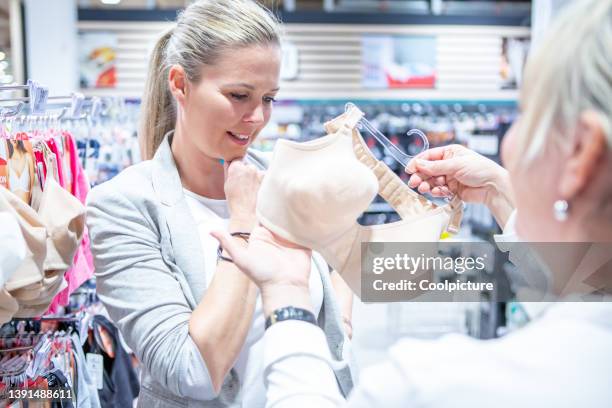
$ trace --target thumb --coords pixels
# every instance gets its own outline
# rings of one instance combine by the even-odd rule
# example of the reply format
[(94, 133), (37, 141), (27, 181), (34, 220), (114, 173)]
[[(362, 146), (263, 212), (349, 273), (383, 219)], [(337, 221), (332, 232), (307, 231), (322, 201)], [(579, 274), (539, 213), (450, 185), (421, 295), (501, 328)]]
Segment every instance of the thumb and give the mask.
[(247, 264), (246, 260), (247, 256), (247, 249), (244, 247), (236, 243), (235, 241), (227, 231), (221, 231), (217, 230), (215, 231), (211, 231), (209, 234), (219, 241), (221, 248), (225, 250), (230, 256), (236, 266), (249, 275), (249, 271), (245, 267)]
[(452, 175), (458, 171), (460, 167), (460, 162), (453, 158), (451, 159), (433, 161), (429, 161), (417, 159), (415, 162), (416, 168), (419, 172), (431, 177), (440, 176), (447, 176)]

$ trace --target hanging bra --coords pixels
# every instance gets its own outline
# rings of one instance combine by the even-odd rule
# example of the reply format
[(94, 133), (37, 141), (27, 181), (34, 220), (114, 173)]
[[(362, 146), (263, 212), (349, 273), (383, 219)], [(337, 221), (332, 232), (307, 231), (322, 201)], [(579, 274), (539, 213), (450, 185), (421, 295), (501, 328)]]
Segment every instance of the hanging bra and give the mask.
[(27, 157), (24, 157), (25, 164), (22, 173), (17, 177), (16, 172), (10, 163), (13, 161), (9, 161), (10, 172), (9, 173), (9, 184), (11, 191), (16, 192), (21, 191), (26, 192), (30, 192), (30, 170), (27, 161)]
[[(330, 266), (339, 272), (355, 293), (360, 297), (361, 289), (361, 242), (438, 242), (443, 231), (456, 232), (461, 219), (462, 204), (458, 199), (444, 206), (437, 206), (411, 190), (385, 165), (373, 157), (355, 127), (364, 114), (354, 106), (344, 114), (326, 124), (327, 136), (307, 142), (299, 143), (281, 139), (276, 144), (272, 160), (259, 190), (256, 211), (259, 222), (274, 233), (290, 241), (321, 253)], [(362, 226), (357, 223), (357, 219), (368, 207), (378, 192), (402, 217), (401, 221), (382, 225)]]
[(85, 209), (81, 202), (58, 184), (53, 177), (47, 177), (38, 210), (34, 210), (15, 195), (4, 187), (0, 187), (0, 211), (7, 211), (13, 214), (17, 220), (26, 244), (26, 255), (24, 260), (15, 272), (5, 284), (4, 288), (19, 306), (19, 311), (11, 312), (13, 304), (6, 295), (0, 296), (0, 318), (13, 312), (15, 317), (29, 317), (42, 315), (46, 311), (54, 296), (67, 285), (63, 274), (71, 265), (83, 235), (85, 214)]

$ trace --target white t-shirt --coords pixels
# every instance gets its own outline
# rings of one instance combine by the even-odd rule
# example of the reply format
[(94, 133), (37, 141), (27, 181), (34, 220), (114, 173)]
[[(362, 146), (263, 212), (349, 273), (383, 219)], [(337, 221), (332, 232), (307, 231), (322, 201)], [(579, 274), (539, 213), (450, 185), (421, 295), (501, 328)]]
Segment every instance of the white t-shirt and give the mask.
[[(241, 405), (247, 407), (262, 407), (266, 405), (266, 392), (263, 380), (263, 337), (265, 330), (265, 319), (262, 308), (261, 297), (258, 295), (251, 327), (234, 366), (241, 382)], [(217, 200), (204, 197), (184, 189), (186, 200), (197, 226), (204, 253), (204, 270), (208, 287), (216, 270), (218, 241), (210, 235), (210, 231), (227, 229), (229, 218), (229, 212), (226, 200)], [(318, 316), (322, 305), (323, 297), (323, 289), (320, 274), (313, 260), (310, 278), (310, 291), (315, 311), (315, 315)]]

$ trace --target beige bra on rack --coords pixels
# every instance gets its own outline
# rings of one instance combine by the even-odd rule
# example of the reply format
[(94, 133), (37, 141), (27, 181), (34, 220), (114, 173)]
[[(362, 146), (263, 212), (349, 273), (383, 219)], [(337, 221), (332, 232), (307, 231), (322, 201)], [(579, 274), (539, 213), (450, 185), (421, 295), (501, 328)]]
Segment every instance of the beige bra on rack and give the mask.
[[(360, 297), (361, 289), (361, 242), (438, 242), (444, 229), (454, 234), (458, 230), (462, 215), (462, 202), (456, 197), (448, 205), (438, 206), (412, 190), (387, 166), (373, 157), (356, 127), (364, 114), (354, 106), (340, 116), (325, 124), (328, 135), (312, 141), (301, 143), (280, 139), (276, 145), (272, 160), (262, 183), (257, 199), (257, 218), (262, 225), (283, 238), (321, 253), (330, 266), (339, 272), (355, 293)], [(393, 223), (370, 226), (360, 226), (357, 221), (378, 193), (397, 211), (402, 220)]]
[(32, 317), (42, 315), (48, 308), (54, 296), (66, 286), (64, 272), (70, 267), (83, 234), (85, 221), (85, 209), (78, 199), (65, 190), (51, 177), (47, 177), (40, 202), (40, 207), (37, 212), (9, 190), (0, 185), (0, 211), (7, 211), (15, 216), (26, 245), (26, 255), (24, 260), (8, 280), (0, 292), (0, 324), (14, 317)]

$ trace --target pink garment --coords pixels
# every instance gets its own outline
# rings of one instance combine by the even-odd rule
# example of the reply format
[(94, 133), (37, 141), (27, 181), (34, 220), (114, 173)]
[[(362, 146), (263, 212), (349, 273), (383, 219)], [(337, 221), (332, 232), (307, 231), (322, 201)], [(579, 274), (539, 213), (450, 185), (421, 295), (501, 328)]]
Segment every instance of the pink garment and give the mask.
[(34, 150), (34, 154), (36, 166), (38, 169), (39, 164), (41, 165), (43, 172), (44, 179), (40, 181), (42, 182), (41, 183), (44, 187), (44, 180), (46, 179), (47, 175), (47, 168), (43, 153), (42, 152), (38, 150)]
[(45, 141), (45, 142), (53, 154), (55, 154), (56, 158), (59, 176), (59, 184), (65, 188), (66, 184), (64, 179), (63, 162), (63, 158), (54, 139), (52, 137)]
[[(72, 267), (66, 271), (64, 276), (68, 284), (66, 288), (56, 295), (46, 313), (56, 313), (59, 306), (68, 306), (70, 294), (93, 276), (94, 272), (93, 257), (91, 251), (88, 230), (85, 225), (82, 242), (75, 256)], [(90, 188), (85, 172), (78, 160), (78, 155), (72, 138), (69, 134), (70, 140), (69, 148), (72, 154), (70, 163), (74, 179), (73, 184), (73, 195), (85, 204), (87, 195)]]
[[(66, 141), (65, 145), (68, 145), (69, 152), (71, 160), (70, 161), (70, 171), (72, 176), (71, 185), (72, 185), (71, 194), (76, 195), (76, 181), (77, 168), (79, 164), (78, 158), (78, 154), (76, 149), (76, 145), (70, 133), (66, 132), (63, 132), (63, 136), (65, 141)], [(90, 185), (87, 183), (85, 184), (88, 186)]]

